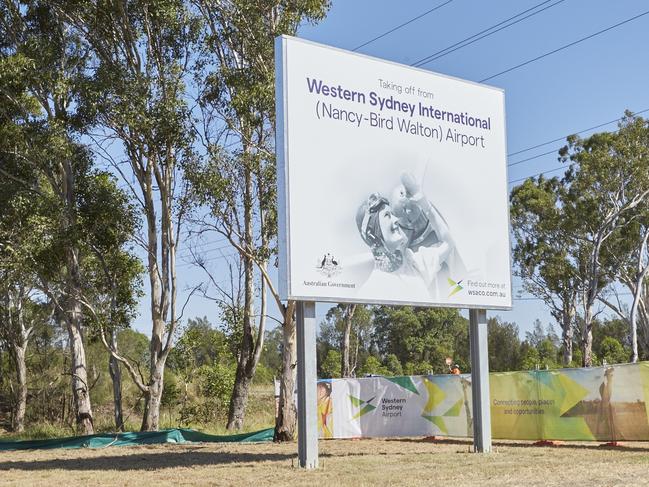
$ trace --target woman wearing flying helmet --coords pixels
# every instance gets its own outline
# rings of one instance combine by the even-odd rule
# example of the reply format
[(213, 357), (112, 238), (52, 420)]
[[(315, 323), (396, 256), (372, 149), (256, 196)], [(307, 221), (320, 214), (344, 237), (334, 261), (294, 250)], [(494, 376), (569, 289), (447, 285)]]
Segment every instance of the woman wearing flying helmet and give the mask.
[(402, 184), (398, 189), (399, 199), (392, 202), (378, 193), (372, 193), (357, 211), (356, 222), (361, 238), (369, 247), (374, 257), (375, 270), (381, 274), (370, 279), (384, 281), (378, 286), (394, 285), (407, 286), (413, 301), (434, 299), (438, 298), (438, 285), (440, 270), (448, 272), (448, 268), (460, 260), (456, 257), (455, 247), (448, 230), (448, 226), (438, 211), (421, 193), (419, 186), (411, 175), (405, 173), (401, 178)]

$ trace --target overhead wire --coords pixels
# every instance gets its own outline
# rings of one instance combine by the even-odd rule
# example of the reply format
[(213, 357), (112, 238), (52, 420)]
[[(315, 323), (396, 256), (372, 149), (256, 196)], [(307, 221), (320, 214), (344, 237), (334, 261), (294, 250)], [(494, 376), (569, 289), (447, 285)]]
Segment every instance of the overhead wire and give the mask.
[[(517, 14), (487, 28), (434, 53), (427, 56), (412, 64), (415, 67), (420, 67), (469, 45), (479, 41), (529, 18), (553, 7), (565, 1), (566, 0), (560, 0), (539, 10), (535, 10), (553, 0), (546, 0), (538, 4)], [(520, 17), (531, 11), (535, 11), (528, 15)]]
[(547, 173), (550, 173), (558, 171), (562, 169), (566, 169), (572, 166), (575, 163), (570, 163), (572, 164), (560, 166), (552, 169), (539, 172), (539, 173), (528, 176), (521, 178), (509, 181), (508, 180), (508, 184), (515, 184), (526, 180), (532, 178), (543, 175)]
[[(215, 262), (221, 260), (226, 260), (230, 258), (238, 256), (240, 252), (234, 252), (217, 256), (213, 256), (208, 259), (203, 260), (204, 263)], [(198, 264), (195, 262), (184, 262), (175, 265), (178, 268), (187, 267), (191, 266), (195, 266)]]
[(552, 154), (557, 152), (559, 150), (557, 149), (553, 149), (553, 150), (539, 154), (517, 161), (510, 163), (507, 164), (507, 167), (511, 167), (532, 160), (537, 159), (543, 156)]
[(487, 81), (537, 61), (578, 44), (621, 26), (638, 19), (648, 14), (649, 14), (649, 10), (648, 10), (622, 21), (589, 35), (559, 47), (553, 50), (504, 70), (495, 74), (480, 80), (480, 83)]
[(229, 243), (225, 245), (221, 245), (222, 243), (227, 241), (227, 238), (223, 238), (217, 240), (200, 244), (196, 244), (190, 247), (184, 247), (182, 253), (178, 253), (178, 257), (192, 257), (192, 251), (211, 252), (225, 248), (230, 247)]
[(382, 38), (429, 14), (441, 8), (455, 0), (447, 0), (447, 1), (428, 10), (389, 30), (367, 41), (352, 49), (352, 51), (356, 51), (361, 48)]
[[(531, 296), (528, 296), (524, 297), (513, 297), (512, 300), (517, 301), (531, 301), (535, 300), (542, 301), (543, 299), (539, 297)], [(619, 296), (633, 296), (633, 293), (629, 292), (621, 292), (616, 294)]]
[[(507, 164), (507, 167), (511, 167), (532, 160), (557, 152), (559, 148), (523, 159), (518, 161), (512, 162)], [(567, 134), (569, 135), (536, 145), (529, 148), (520, 150), (507, 155), (509, 156), (516, 154), (520, 154), (533, 149), (538, 148), (551, 143), (563, 140), (570, 135), (574, 134)], [(507, 182), (508, 184), (512, 184), (523, 181), (529, 178), (538, 176), (542, 174), (554, 172), (566, 167), (567, 166), (561, 166), (547, 171), (543, 171), (533, 175)], [(588, 128), (574, 133), (575, 135), (590, 131), (610, 124), (621, 120), (625, 117), (621, 117), (616, 119), (600, 124)], [(630, 112), (635, 116), (649, 111), (649, 108), (634, 112)]]
[[(576, 135), (591, 131), (622, 120), (625, 117), (620, 117), (576, 132), (568, 134), (558, 138), (554, 139), (538, 144), (507, 154), (508, 157), (532, 150), (556, 142), (562, 141), (566, 139), (569, 135)], [(639, 115), (649, 111), (649, 107), (640, 111), (632, 112), (632, 115)]]

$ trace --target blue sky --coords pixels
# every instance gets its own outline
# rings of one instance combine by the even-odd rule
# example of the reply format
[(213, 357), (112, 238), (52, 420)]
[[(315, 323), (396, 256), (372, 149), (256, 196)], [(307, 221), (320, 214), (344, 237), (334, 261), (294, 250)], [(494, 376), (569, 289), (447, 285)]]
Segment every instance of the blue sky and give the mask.
[[(649, 53), (645, 36), (649, 30), (649, 14), (490, 80), (486, 83), (505, 89), (506, 100), (508, 153), (514, 153), (619, 118), (626, 109), (637, 111), (649, 109)], [(361, 53), (409, 65), (539, 4), (542, 0), (501, 0), (488, 2), (476, 0), (401, 1), (377, 0), (334, 0), (328, 16), (318, 25), (304, 25), (298, 36), (317, 42), (350, 50), (439, 5), (447, 3), (438, 9), (357, 50)], [(642, 0), (607, 1), (603, 0), (551, 0), (538, 8), (550, 7), (540, 13), (425, 65), (423, 69), (475, 81), (479, 81), (648, 11), (649, 3)], [(556, 142), (509, 157), (508, 164), (545, 154), (509, 167), (509, 182), (543, 172), (552, 175), (561, 175), (559, 171), (547, 172), (559, 167), (556, 151), (563, 143)], [(547, 323), (553, 321), (544, 305), (539, 301), (524, 299), (514, 301), (513, 311), (492, 313), (517, 323), (522, 332), (529, 331), (536, 317)], [(206, 315), (216, 322), (216, 306), (200, 297), (192, 297), (185, 311), (185, 317)], [(180, 281), (184, 287), (203, 278), (200, 272), (187, 265), (179, 267)], [(147, 297), (141, 304), (137, 328), (146, 333), (150, 329)], [(317, 306), (317, 315), (322, 317), (328, 308), (325, 304)], [(212, 256), (232, 253), (225, 248), (212, 251)], [(597, 130), (615, 130), (614, 122)], [(515, 294), (521, 283), (514, 281)], [(269, 302), (269, 309), (274, 310), (274, 302)], [(208, 247), (221, 247), (218, 242)]]

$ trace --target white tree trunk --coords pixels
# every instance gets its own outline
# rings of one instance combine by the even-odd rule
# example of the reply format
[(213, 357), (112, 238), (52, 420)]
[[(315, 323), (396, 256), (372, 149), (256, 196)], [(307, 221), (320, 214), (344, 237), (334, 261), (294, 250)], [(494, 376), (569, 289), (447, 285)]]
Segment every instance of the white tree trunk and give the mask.
[(27, 401), (27, 378), (26, 355), (26, 343), (23, 345), (14, 344), (12, 354), (14, 359), (16, 370), (17, 389), (13, 413), (13, 423), (12, 428), (14, 432), (20, 432), (24, 431), (24, 425)]
[(351, 377), (352, 370), (350, 352), (350, 339), (352, 327), (352, 321), (356, 308), (356, 304), (346, 305), (343, 313), (344, 327), (341, 348), (341, 377), (346, 378)]
[[(109, 370), (113, 387), (113, 394), (114, 416), (116, 431), (124, 431), (124, 424), (122, 406), (122, 388), (121, 371), (119, 362), (111, 353), (109, 356)], [(114, 351), (117, 351), (117, 334), (115, 330), (113, 330), (111, 336), (111, 346)]]

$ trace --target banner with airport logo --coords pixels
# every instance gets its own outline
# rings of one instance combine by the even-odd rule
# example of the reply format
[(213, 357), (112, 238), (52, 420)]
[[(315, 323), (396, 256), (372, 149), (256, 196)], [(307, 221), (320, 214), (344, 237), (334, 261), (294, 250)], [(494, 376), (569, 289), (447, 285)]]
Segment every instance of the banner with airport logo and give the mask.
[(499, 89), (288, 37), (280, 37), (277, 43), (277, 127), (280, 293), (283, 298), (316, 301), (408, 304), (505, 309), (511, 308), (511, 292), (505, 134), (504, 93)]
[[(539, 440), (649, 441), (649, 362), (642, 363), (590, 368), (496, 373), (490, 375), (492, 437), (499, 439)], [(471, 375), (444, 375), (323, 380), (318, 382), (318, 421), (321, 438), (426, 436), (472, 437)]]

